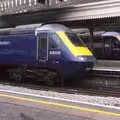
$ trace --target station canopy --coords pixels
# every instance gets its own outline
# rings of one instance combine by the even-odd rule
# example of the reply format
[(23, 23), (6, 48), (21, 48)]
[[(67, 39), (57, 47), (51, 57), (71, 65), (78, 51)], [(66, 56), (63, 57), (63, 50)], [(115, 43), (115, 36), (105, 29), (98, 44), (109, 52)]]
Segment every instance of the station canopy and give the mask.
[[(38, 22), (47, 23), (53, 23), (58, 22), (56, 23), (61, 23), (65, 24), (69, 26), (71, 25), (76, 27), (77, 26), (90, 26), (92, 23), (92, 26), (101, 26), (101, 22), (103, 26), (104, 27), (103, 23), (104, 24), (112, 24), (116, 26), (120, 23), (120, 0), (58, 0), (61, 1), (65, 1), (55, 5), (54, 6), (52, 5), (42, 8), (38, 8), (34, 10), (33, 7), (29, 8), (30, 9), (26, 12), (20, 13), (19, 12), (11, 14), (5, 14), (1, 16), (0, 23), (1, 21), (0, 25), (8, 24), (11, 25), (27, 24), (40, 23)], [(13, 21), (14, 19), (14, 23)], [(116, 24), (117, 22), (117, 25)]]

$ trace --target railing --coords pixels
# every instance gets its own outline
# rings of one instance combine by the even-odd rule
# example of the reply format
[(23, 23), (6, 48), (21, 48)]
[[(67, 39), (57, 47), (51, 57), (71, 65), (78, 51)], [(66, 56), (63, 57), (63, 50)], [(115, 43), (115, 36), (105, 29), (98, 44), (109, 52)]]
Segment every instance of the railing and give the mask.
[(64, 2), (71, 1), (69, 0), (0, 0), (0, 16), (5, 14), (9, 14), (22, 13), (30, 11), (34, 11), (46, 9), (51, 7), (52, 8), (59, 4), (63, 3)]
[(8, 14), (21, 13), (25, 12), (33, 10), (33, 11), (37, 9), (43, 9), (47, 7), (47, 6), (46, 2), (43, 2), (48, 0), (40, 0), (42, 1), (38, 0), (0, 0), (0, 13), (1, 15), (6, 14)]

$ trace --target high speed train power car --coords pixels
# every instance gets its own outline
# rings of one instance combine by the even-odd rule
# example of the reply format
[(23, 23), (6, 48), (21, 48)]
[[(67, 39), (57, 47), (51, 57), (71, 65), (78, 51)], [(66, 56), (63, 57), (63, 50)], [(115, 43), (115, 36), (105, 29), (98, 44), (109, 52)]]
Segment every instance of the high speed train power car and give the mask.
[(38, 24), (34, 24), (36, 25), (29, 25), (17, 26), (13, 28), (0, 29), (0, 62), (1, 68), (7, 69), (10, 78), (13, 79), (19, 80), (21, 81), (24, 77), (31, 78), (32, 80), (36, 79), (44, 82), (49, 85), (58, 84), (59, 81), (60, 83), (61, 78), (68, 78), (76, 74), (83, 74), (86, 70), (90, 70), (94, 67), (95, 59), (93, 55), (89, 49), (85, 46), (82, 40), (78, 38), (76, 34), (71, 31), (71, 29), (70, 29), (65, 26), (58, 24), (48, 24), (44, 25)]
[[(100, 31), (98, 32), (94, 32), (93, 35), (94, 35), (93, 38), (93, 46), (92, 44), (93, 48), (92, 49), (95, 57), (98, 59), (102, 59), (115, 60), (120, 60), (120, 33), (118, 32), (110, 32)], [(82, 33), (84, 34), (79, 34), (79, 35), (86, 44), (87, 45), (89, 45), (90, 35), (89, 33)]]

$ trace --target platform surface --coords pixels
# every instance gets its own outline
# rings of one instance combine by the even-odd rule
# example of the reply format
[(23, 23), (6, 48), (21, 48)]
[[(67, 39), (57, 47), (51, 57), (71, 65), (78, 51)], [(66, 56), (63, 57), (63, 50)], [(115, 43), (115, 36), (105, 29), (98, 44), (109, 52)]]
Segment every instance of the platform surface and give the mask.
[(102, 71), (113, 71), (120, 72), (120, 60), (97, 60), (97, 61), (93, 69), (93, 70)]
[(37, 97), (25, 95), (15, 94), (9, 92), (9, 93), (3, 91), (1, 92), (0, 93), (0, 120), (119, 120), (120, 118), (120, 109), (105, 108), (103, 107), (83, 104), (64, 102), (63, 100), (62, 102), (60, 101), (53, 100)]
[(120, 68), (120, 60), (97, 60), (96, 65), (94, 66), (99, 67), (111, 67)]

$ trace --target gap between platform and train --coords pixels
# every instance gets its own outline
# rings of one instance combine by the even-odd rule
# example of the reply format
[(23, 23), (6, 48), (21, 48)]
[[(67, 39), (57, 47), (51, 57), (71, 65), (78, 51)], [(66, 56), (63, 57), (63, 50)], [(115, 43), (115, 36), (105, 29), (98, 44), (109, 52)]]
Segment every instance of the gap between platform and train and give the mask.
[[(119, 116), (120, 118), (120, 114), (118, 113), (106, 111), (102, 110), (94, 109), (83, 107), (75, 106), (73, 105), (63, 104), (55, 102), (50, 102), (46, 100), (42, 100), (27, 98), (28, 97), (24, 98), (26, 97), (20, 97), (12, 95), (4, 94), (0, 93), (0, 97), (12, 98), (15, 99), (24, 101), (33, 102), (44, 104), (52, 105), (62, 107), (76, 109), (90, 112), (99, 113), (106, 114), (114, 116)], [(61, 101), (70, 102), (85, 104), (90, 105), (101, 107), (110, 108), (120, 110), (120, 108), (113, 106), (108, 106), (97, 104), (90, 103), (79, 101), (64, 99), (59, 98), (55, 97), (47, 96), (39, 95), (24, 93), (20, 92), (16, 92), (7, 90), (0, 90), (0, 92), (3, 92), (15, 94), (28, 96), (42, 98), (57, 100)]]

